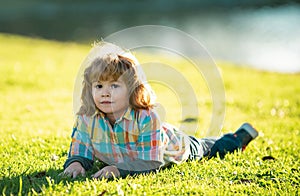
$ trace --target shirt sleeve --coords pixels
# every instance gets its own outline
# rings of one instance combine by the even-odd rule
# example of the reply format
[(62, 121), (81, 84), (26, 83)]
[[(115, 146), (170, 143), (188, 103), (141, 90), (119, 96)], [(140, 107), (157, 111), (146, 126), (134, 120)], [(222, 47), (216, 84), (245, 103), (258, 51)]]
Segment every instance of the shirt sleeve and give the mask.
[(93, 162), (95, 162), (91, 160), (80, 156), (71, 156), (73, 157), (69, 157), (64, 164), (64, 169), (66, 169), (71, 163), (75, 162), (79, 162), (85, 170), (89, 170), (90, 169), (93, 167)]
[(116, 164), (117, 169), (118, 168), (121, 177), (125, 177), (129, 175), (134, 176), (132, 175), (146, 174), (158, 171), (161, 166), (161, 163), (159, 162), (153, 161), (135, 160), (135, 161), (124, 163), (125, 162)]
[[(89, 123), (87, 119), (86, 119), (82, 116), (78, 116), (74, 124), (72, 135), (72, 139), (69, 152), (68, 159), (66, 162), (71, 162), (71, 160), (75, 160), (79, 162), (81, 162), (77, 160), (82, 160), (87, 159), (91, 161), (95, 160), (94, 159), (94, 151), (88, 130)], [(80, 157), (84, 158), (85, 159), (80, 159)], [(85, 163), (80, 163), (83, 164)]]
[(179, 164), (187, 160), (190, 154), (190, 140), (189, 136), (182, 131), (178, 130), (177, 128), (172, 125), (167, 123), (163, 123), (161, 127), (161, 129), (165, 134), (167, 139), (166, 142), (166, 147), (164, 153), (164, 160), (166, 164), (170, 163), (174, 163)]

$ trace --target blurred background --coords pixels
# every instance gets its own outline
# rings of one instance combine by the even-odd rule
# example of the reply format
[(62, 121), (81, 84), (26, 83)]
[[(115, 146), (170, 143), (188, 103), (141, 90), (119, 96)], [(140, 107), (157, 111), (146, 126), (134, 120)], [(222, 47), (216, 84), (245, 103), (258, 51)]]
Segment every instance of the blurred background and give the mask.
[(90, 44), (115, 32), (130, 27), (140, 25), (163, 25), (176, 28), (190, 34), (206, 47), (214, 59), (232, 62), (241, 65), (251, 66), (263, 70), (286, 73), (293, 73), (300, 72), (300, 1), (270, 0), (233, 0), (229, 1), (223, 0), (146, 0), (91, 0), (87, 1), (79, 0), (0, 0), (0, 33), (18, 34), (33, 37), (70, 42), (68, 41)]

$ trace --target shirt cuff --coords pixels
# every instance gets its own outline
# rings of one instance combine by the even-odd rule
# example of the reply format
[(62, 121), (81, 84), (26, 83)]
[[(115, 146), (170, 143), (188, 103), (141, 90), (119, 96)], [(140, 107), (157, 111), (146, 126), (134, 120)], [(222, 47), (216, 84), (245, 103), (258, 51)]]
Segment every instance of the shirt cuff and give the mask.
[(130, 176), (131, 176), (143, 174), (148, 174), (153, 172), (154, 173), (158, 171), (160, 169), (156, 169), (141, 171), (135, 171), (123, 170), (118, 168), (118, 169), (120, 173), (120, 177), (125, 178), (123, 177)]
[(64, 164), (64, 169), (66, 169), (71, 163), (75, 162), (79, 162), (85, 170), (88, 170), (92, 168), (93, 166), (93, 162), (95, 162), (91, 160), (80, 156), (71, 156), (73, 157), (69, 157)]

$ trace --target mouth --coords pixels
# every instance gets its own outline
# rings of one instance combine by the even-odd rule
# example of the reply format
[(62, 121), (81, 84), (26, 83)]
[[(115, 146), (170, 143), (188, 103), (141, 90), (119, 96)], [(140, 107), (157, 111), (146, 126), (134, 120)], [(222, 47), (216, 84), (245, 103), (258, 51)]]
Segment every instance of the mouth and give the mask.
[(109, 101), (101, 101), (100, 104), (111, 104), (113, 102)]

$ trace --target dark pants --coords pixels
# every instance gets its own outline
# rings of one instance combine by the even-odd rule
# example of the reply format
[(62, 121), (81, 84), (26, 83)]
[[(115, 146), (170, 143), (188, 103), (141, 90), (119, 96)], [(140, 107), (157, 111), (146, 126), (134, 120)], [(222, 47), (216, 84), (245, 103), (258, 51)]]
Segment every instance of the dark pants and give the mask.
[(191, 140), (190, 148), (190, 152), (191, 150), (189, 157), (190, 160), (199, 160), (207, 156), (210, 158), (215, 157), (218, 155), (222, 158), (228, 153), (234, 152), (234, 151), (242, 149), (242, 145), (240, 140), (232, 134), (230, 133), (225, 135), (220, 138), (207, 138), (199, 139), (192, 136), (190, 136), (190, 142)]

